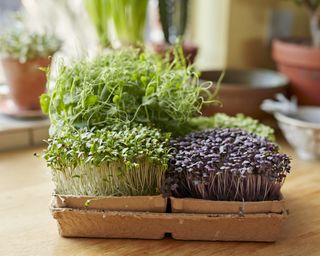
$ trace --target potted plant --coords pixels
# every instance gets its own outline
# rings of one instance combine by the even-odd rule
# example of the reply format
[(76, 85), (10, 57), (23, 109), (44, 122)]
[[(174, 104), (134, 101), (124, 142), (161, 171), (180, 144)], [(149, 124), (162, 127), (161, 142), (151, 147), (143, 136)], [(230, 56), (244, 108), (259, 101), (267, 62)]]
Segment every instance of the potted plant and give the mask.
[[(278, 152), (278, 147), (261, 136), (272, 137), (273, 132), (251, 119), (236, 117), (239, 123), (225, 116), (216, 119), (195, 117), (203, 104), (209, 102), (203, 97), (209, 93), (208, 88), (199, 85), (196, 75), (178, 53), (173, 60), (161, 59), (156, 55), (131, 49), (125, 49), (100, 56), (93, 60), (76, 61), (69, 66), (61, 64), (54, 87), (41, 97), (42, 110), (49, 114), (51, 121), (50, 138), (43, 156), (51, 168), (55, 189), (51, 210), (59, 225), (60, 235), (68, 237), (100, 237), (162, 239), (166, 233), (171, 233), (173, 238), (187, 240), (229, 240), (252, 241), (274, 241), (286, 214), (280, 194), (280, 188), (289, 169), (289, 160), (287, 156)], [(227, 199), (220, 211), (203, 212), (203, 202), (198, 202), (199, 210), (185, 211), (185, 207), (180, 211), (177, 205), (179, 198), (171, 198), (171, 207), (167, 200), (169, 195), (177, 197), (185, 196), (208, 199)], [(218, 128), (206, 131), (212, 122), (217, 126), (228, 126), (233, 122), (235, 126), (243, 127), (259, 136), (237, 128)], [(204, 131), (187, 135), (193, 129)], [(209, 193), (203, 189), (209, 184)], [(251, 204), (246, 201), (264, 201)], [(203, 232), (207, 227), (210, 232)]]
[(197, 47), (189, 43), (184, 42), (184, 37), (187, 25), (188, 19), (188, 14), (189, 0), (159, 0), (159, 10), (160, 20), (165, 40), (165, 44), (158, 44), (154, 45), (154, 49), (159, 53), (163, 55), (174, 45), (178, 43), (182, 45), (182, 50), (187, 60), (191, 63), (193, 63), (198, 51)]
[[(260, 241), (274, 241), (279, 234), (281, 226), (286, 216), (284, 201), (279, 191), (289, 169), (289, 160), (287, 156), (279, 153), (277, 145), (269, 142), (262, 137), (247, 133), (239, 129), (231, 129), (221, 128), (191, 134), (179, 139), (172, 139), (171, 144), (174, 150), (169, 163), (170, 167), (167, 172), (164, 185), (175, 197), (170, 198), (171, 205), (165, 213), (160, 213), (158, 209), (153, 212), (146, 212), (146, 207), (151, 205), (145, 203), (141, 209), (141, 200), (124, 197), (121, 204), (115, 197), (108, 197), (109, 202), (102, 197), (58, 197), (53, 212), (54, 216), (60, 222), (60, 231), (63, 236), (109, 237), (122, 237), (156, 239), (164, 238), (164, 233), (170, 233), (174, 239), (191, 240)], [(226, 169), (221, 167), (221, 173), (213, 172), (206, 178), (204, 174), (207, 170), (205, 165), (203, 173), (196, 170), (200, 158), (207, 155), (201, 153), (210, 149), (211, 141), (215, 148), (219, 147), (219, 152), (224, 145), (227, 151), (230, 145), (239, 144), (232, 149), (236, 151), (237, 146), (241, 148), (240, 152), (235, 153), (229, 158), (225, 157), (224, 152), (216, 155), (223, 166), (232, 168)], [(250, 159), (249, 163), (235, 161), (239, 164), (258, 164), (249, 176), (241, 169), (234, 169), (232, 165), (234, 160), (241, 157)], [(257, 131), (261, 136), (261, 129), (254, 129), (251, 122), (246, 128)], [(249, 156), (260, 156), (256, 163)], [(243, 127), (243, 122), (237, 123), (232, 119), (233, 124)], [(183, 170), (191, 165), (193, 170)], [(198, 146), (198, 153), (191, 149)], [(213, 177), (213, 182), (206, 183), (209, 179)], [(212, 142), (215, 138), (214, 134), (218, 134), (217, 139)], [(67, 190), (71, 187), (68, 180)], [(66, 141), (64, 138), (57, 145)], [(227, 140), (221, 143), (218, 139)], [(58, 154), (52, 154), (53, 159)], [(258, 174), (259, 170), (266, 172)], [(207, 193), (210, 187), (212, 193)], [(79, 148), (79, 144), (74, 147), (72, 148)], [(209, 229), (211, 232), (202, 232)], [(210, 147), (203, 145), (207, 143)], [(187, 195), (189, 197), (179, 198)], [(86, 144), (87, 140), (81, 144)], [(234, 140), (239, 140), (235, 144)], [(229, 196), (230, 201), (226, 201)]]
[(320, 105), (319, 83), (320, 79), (320, 24), (320, 8), (319, 10), (320, 2), (316, 0), (295, 0), (296, 3), (307, 8), (310, 16), (310, 30), (312, 38), (311, 42), (299, 39), (275, 40), (273, 43), (273, 57), (277, 64), (279, 70), (287, 76), (291, 83), (291, 93), (298, 97), (298, 103), (302, 105)]
[[(290, 170), (290, 159), (285, 154), (281, 154), (277, 145), (264, 138), (238, 128), (217, 128), (209, 130), (191, 133), (184, 137), (171, 140), (172, 156), (166, 176), (164, 191), (172, 195), (170, 199), (173, 213), (212, 214), (234, 214), (239, 216), (231, 216), (226, 230), (221, 230), (215, 234), (210, 233), (202, 234), (202, 239), (215, 240), (225, 239), (230, 240), (255, 239), (273, 240), (280, 228), (279, 217), (283, 216), (285, 208), (280, 190), (287, 174)], [(257, 227), (252, 229), (252, 217), (265, 218), (270, 221), (269, 225), (275, 225), (274, 229), (270, 229), (266, 223), (260, 224), (268, 228), (257, 231)], [(242, 234), (243, 227), (240, 223), (247, 225), (246, 233)], [(240, 216), (237, 225), (231, 223)], [(224, 224), (214, 223), (221, 228)], [(201, 232), (195, 226), (195, 233)], [(225, 219), (221, 218), (222, 222), (228, 220), (226, 215)], [(210, 226), (210, 222), (205, 222)]]
[(21, 25), (11, 31), (9, 31), (0, 36), (0, 48), (1, 60), (5, 76), (9, 86), (9, 95), (15, 106), (19, 111), (30, 110), (40, 110), (39, 97), (40, 95), (45, 92), (46, 76), (44, 72), (39, 69), (42, 68), (46, 68), (50, 65), (52, 55), (61, 47), (61, 41), (52, 35), (46, 34), (40, 34), (32, 32)]
[(48, 140), (48, 147), (43, 156), (51, 168), (55, 190), (56, 206), (74, 207), (91, 209), (95, 208), (113, 210), (138, 211), (155, 211), (164, 212), (166, 208), (166, 199), (160, 196), (160, 188), (163, 174), (166, 169), (169, 156), (169, 134), (163, 133), (156, 129), (145, 127), (141, 125), (114, 127), (110, 129), (91, 129), (83, 128), (78, 130), (66, 129), (55, 134)]

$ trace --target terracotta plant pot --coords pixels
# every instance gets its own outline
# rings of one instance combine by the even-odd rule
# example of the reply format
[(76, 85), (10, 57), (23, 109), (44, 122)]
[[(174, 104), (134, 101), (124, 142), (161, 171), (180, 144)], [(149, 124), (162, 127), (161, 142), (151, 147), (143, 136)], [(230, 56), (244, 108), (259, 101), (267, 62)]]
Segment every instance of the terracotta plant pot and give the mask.
[(273, 43), (272, 55), (277, 64), (279, 71), (287, 76), (290, 81), (290, 93), (298, 97), (298, 103), (301, 105), (320, 105), (320, 49), (311, 47), (306, 44), (300, 44), (288, 41), (275, 40)]
[[(241, 113), (257, 119), (263, 119), (268, 118), (269, 115), (259, 109), (263, 100), (266, 99), (272, 98), (278, 93), (287, 94), (287, 87), (288, 81), (286, 77), (276, 72), (270, 70), (256, 69), (251, 70), (226, 70), (224, 78), (220, 86), (218, 97), (222, 104), (221, 106), (204, 106), (202, 110), (203, 115), (210, 116), (218, 112), (223, 112), (229, 115), (236, 115), (237, 113)], [(201, 72), (201, 79), (216, 83), (223, 71), (221, 70), (205, 71)], [(215, 87), (211, 89), (214, 91)]]
[(13, 101), (18, 109), (23, 110), (39, 110), (40, 108), (39, 96), (46, 91), (46, 76), (44, 72), (38, 69), (41, 67), (46, 67), (50, 65), (52, 59), (46, 58), (41, 58), (30, 60), (24, 63), (20, 63), (17, 59), (7, 58), (2, 59), (2, 63), (5, 76), (9, 85), (9, 93), (10, 97)]
[[(183, 50), (184, 56), (188, 61), (189, 64), (193, 64), (197, 55), (198, 51), (198, 47), (194, 45), (185, 43), (183, 46)], [(171, 46), (170, 46), (166, 44), (156, 44), (152, 46), (155, 52), (161, 55), (161, 56), (165, 56), (165, 55), (170, 48)]]

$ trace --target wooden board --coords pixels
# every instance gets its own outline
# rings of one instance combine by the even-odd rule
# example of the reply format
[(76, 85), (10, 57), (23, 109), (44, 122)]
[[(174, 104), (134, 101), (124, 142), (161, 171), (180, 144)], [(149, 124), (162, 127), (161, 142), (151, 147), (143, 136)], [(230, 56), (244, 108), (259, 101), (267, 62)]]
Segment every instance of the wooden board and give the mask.
[(272, 255), (291, 256), (319, 256), (320, 248), (320, 161), (303, 161), (296, 158), (292, 151), (286, 144), (282, 144), (281, 149), (293, 156), (292, 162), (293, 170), (287, 178), (282, 191), (286, 200), (286, 207), (290, 210), (290, 214), (277, 241), (273, 243), (221, 242), (178, 241), (171, 238), (160, 240), (114, 239), (83, 239), (63, 238), (59, 236), (56, 222), (52, 217), (48, 209), (48, 205), (53, 189), (50, 173), (44, 162), (34, 157), (33, 152), (41, 152), (41, 148), (23, 150), (0, 153), (0, 255), (12, 256), (37, 255), (92, 256), (98, 256), (102, 255), (111, 256), (128, 255), (135, 256), (148, 255), (152, 256), (157, 255), (173, 256), (177, 255), (208, 256), (228, 256), (233, 255), (268, 256)]

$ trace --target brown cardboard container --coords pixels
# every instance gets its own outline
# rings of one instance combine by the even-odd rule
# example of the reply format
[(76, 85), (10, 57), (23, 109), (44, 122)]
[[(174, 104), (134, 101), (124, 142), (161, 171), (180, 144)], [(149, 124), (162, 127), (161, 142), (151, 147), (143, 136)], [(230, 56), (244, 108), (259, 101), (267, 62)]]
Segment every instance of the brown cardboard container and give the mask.
[(60, 235), (66, 237), (84, 237), (107, 238), (127, 238), (150, 239), (162, 239), (166, 234), (170, 233), (172, 238), (180, 240), (196, 240), (219, 241), (245, 241), (272, 242), (276, 240), (281, 230), (282, 225), (287, 216), (287, 212), (277, 213), (259, 213), (239, 215), (240, 214), (203, 214), (169, 213), (134, 212), (122, 211), (112, 211), (93, 209), (60, 208), (53, 204), (51, 206), (51, 213), (58, 223)]
[(96, 197), (90, 196), (79, 196), (65, 195), (53, 194), (53, 203), (56, 207), (61, 208), (91, 209), (95, 209), (113, 211), (121, 211), (144, 212), (166, 212), (167, 203), (167, 199), (160, 195), (154, 196), (123, 196), (119, 197), (113, 196), (100, 196)]
[(172, 212), (177, 213), (186, 213), (215, 214), (235, 214), (258, 213), (281, 213), (286, 210), (285, 205), (285, 201), (281, 195), (280, 200), (270, 201), (248, 202), (213, 201), (207, 200), (188, 198), (178, 198), (170, 197)]

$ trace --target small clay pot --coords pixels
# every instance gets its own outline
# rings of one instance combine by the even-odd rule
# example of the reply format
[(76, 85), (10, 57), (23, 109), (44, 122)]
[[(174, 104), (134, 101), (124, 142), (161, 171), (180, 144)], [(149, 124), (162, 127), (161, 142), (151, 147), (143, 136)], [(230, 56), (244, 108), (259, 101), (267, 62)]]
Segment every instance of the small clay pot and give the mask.
[(19, 60), (11, 58), (2, 59), (3, 70), (9, 86), (9, 95), (18, 109), (23, 110), (39, 110), (40, 108), (39, 96), (46, 91), (46, 74), (38, 68), (43, 67), (47, 67), (51, 64), (51, 59), (47, 58), (40, 58), (29, 60), (24, 63), (19, 62)]
[[(230, 70), (225, 70), (225, 75), (222, 81), (218, 95), (218, 99), (221, 103), (221, 106), (205, 105), (201, 111), (204, 116), (210, 116), (218, 112), (222, 112), (232, 116), (238, 113), (242, 113), (246, 115), (260, 120), (270, 118), (270, 115), (260, 109), (260, 106), (264, 99), (269, 99), (274, 97), (278, 93), (287, 94), (287, 85), (288, 81), (287, 78), (279, 73), (269, 70), (258, 69), (246, 70)], [(213, 70), (211, 71), (202, 71), (200, 78), (203, 80), (211, 81), (215, 84), (219, 79), (223, 71), (221, 70)], [(216, 90), (215, 86), (211, 88), (212, 92)]]
[[(185, 57), (189, 64), (193, 64), (197, 55), (198, 51), (198, 47), (189, 43), (185, 43), (187, 44), (183, 44), (182, 49)], [(154, 44), (153, 47), (154, 51), (162, 56), (165, 56), (167, 52), (171, 50), (172, 52), (172, 46), (165, 44)], [(172, 54), (172, 59), (173, 57), (173, 52)]]
[(299, 105), (320, 105), (320, 49), (318, 48), (311, 47), (304, 41), (291, 41), (275, 40), (273, 43), (272, 53), (273, 57), (277, 64), (278, 70), (289, 78), (290, 82), (290, 94), (297, 95)]

